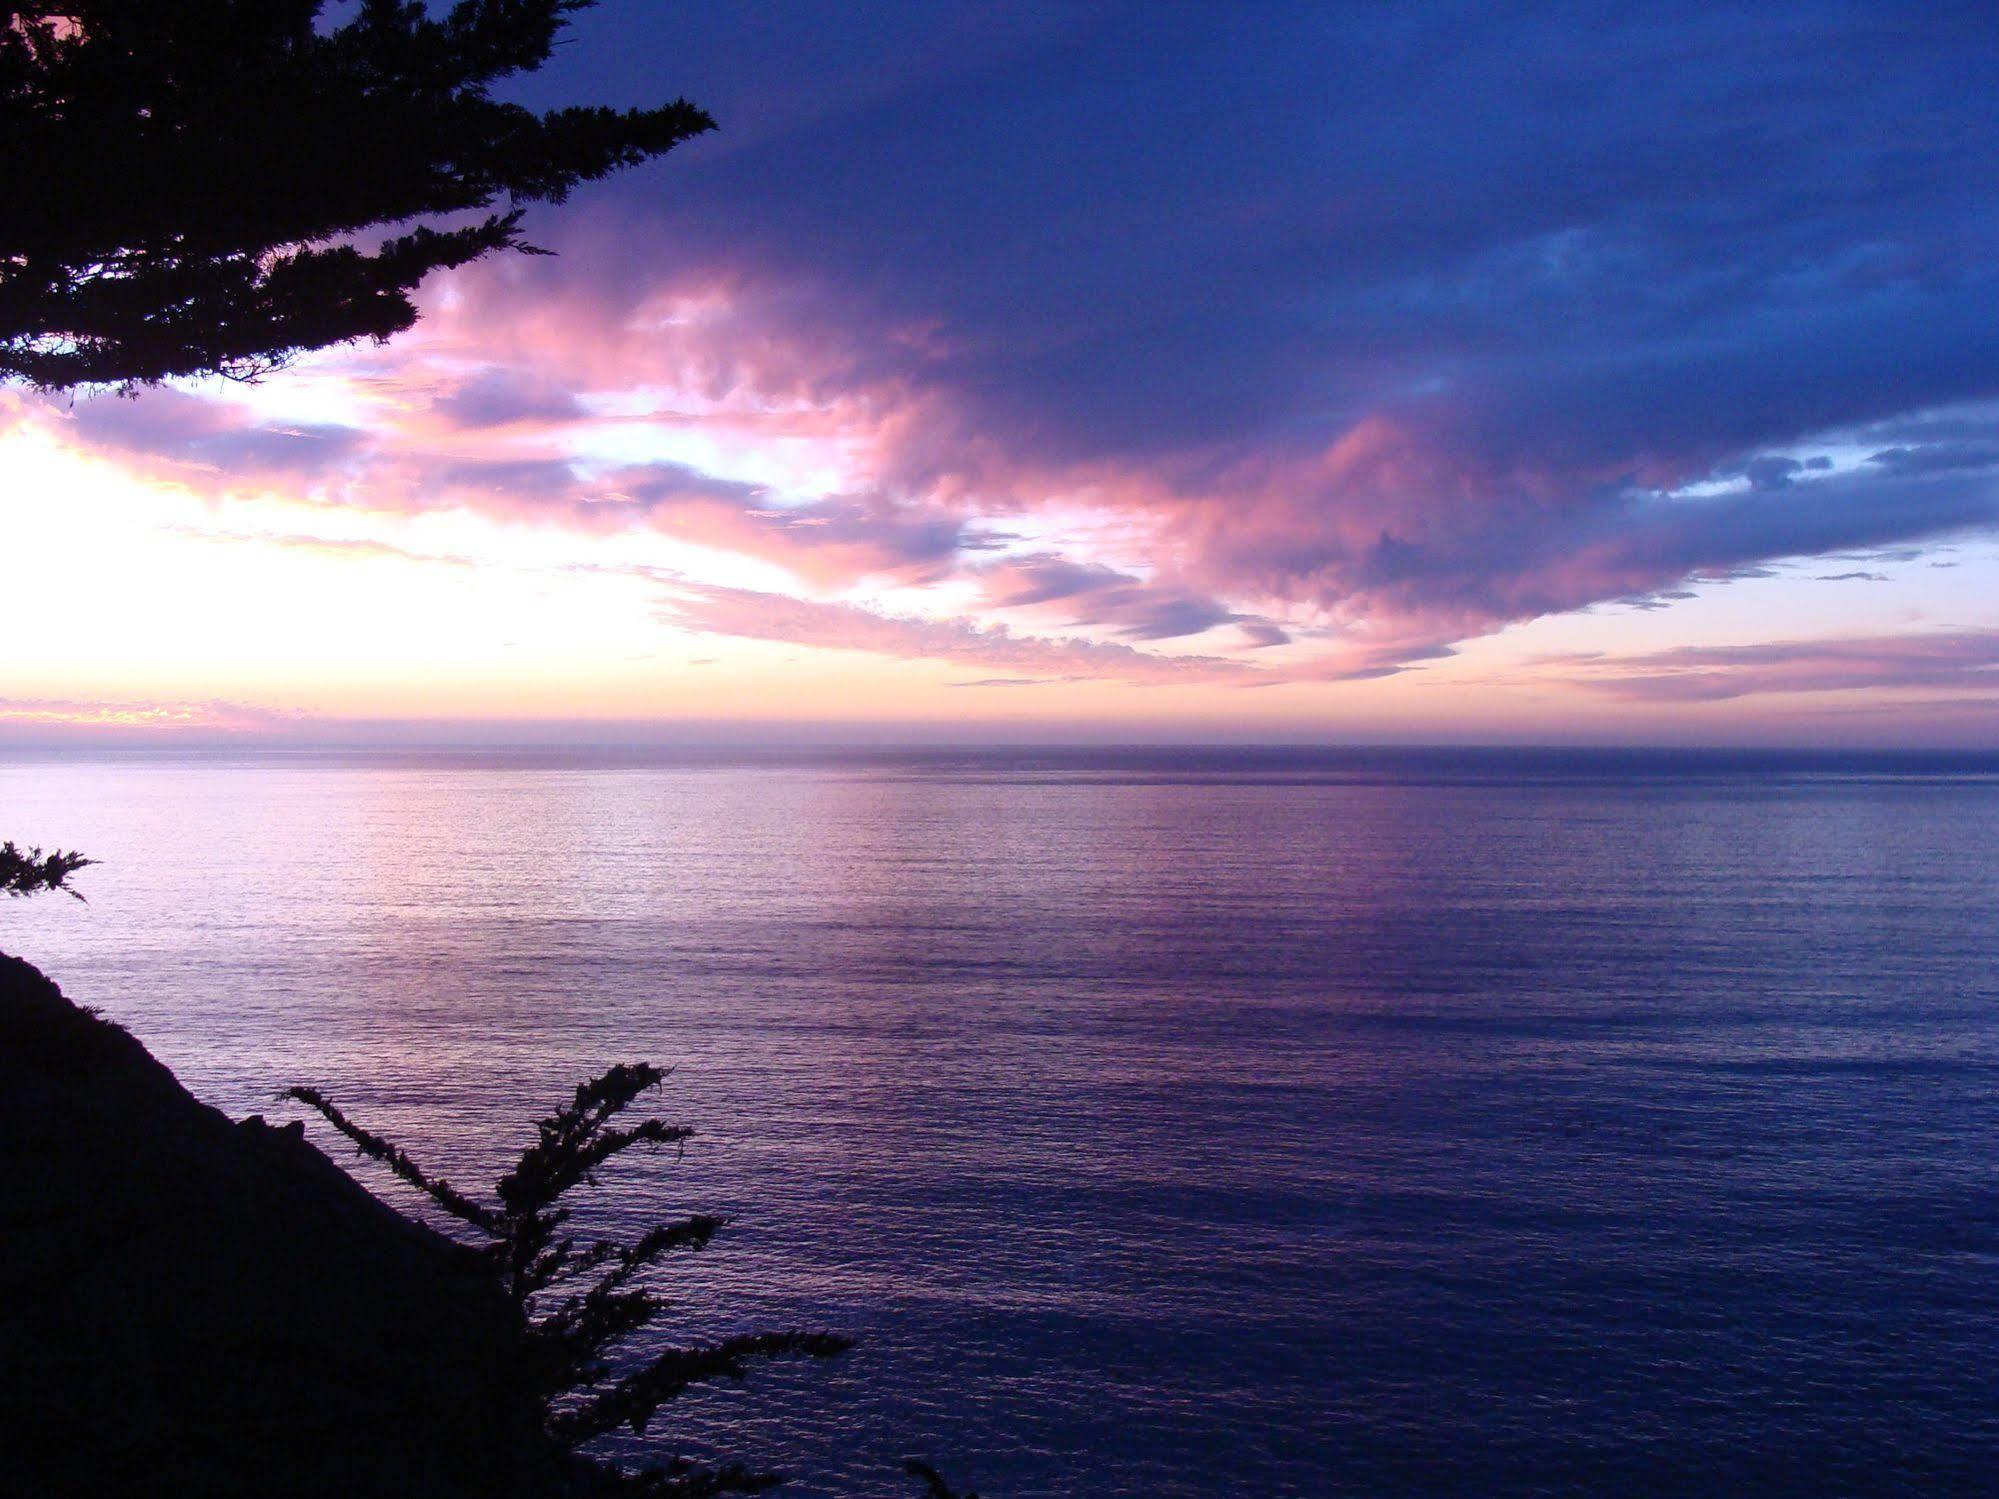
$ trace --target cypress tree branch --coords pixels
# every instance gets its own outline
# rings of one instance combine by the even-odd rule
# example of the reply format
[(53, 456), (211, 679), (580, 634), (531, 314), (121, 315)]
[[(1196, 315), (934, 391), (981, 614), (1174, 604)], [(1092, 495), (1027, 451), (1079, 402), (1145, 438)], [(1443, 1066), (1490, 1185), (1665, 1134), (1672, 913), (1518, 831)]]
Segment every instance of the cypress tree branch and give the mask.
[(593, 0), (462, 0), (439, 18), (421, 4), (366, 0), (342, 25), (322, 26), (327, 0), (54, 0), (0, 11), (0, 355), (0, 374), (50, 390), (95, 385), (137, 386), (204, 372), (254, 380), (307, 350), (402, 332), (416, 320), (414, 291), (427, 275), (501, 251), (539, 253), (519, 232), (524, 205), (562, 202), (575, 187), (658, 156), (715, 127), (708, 114), (682, 99), (635, 111), (581, 105), (540, 113), (493, 98), (493, 85), (546, 63), (563, 27)]
[(904, 1473), (923, 1480), (925, 1487), (925, 1499), (981, 1499), (975, 1491), (968, 1491), (962, 1496), (952, 1489), (939, 1470), (925, 1461), (909, 1457), (904, 1463)]
[(311, 1087), (295, 1086), (282, 1091), (278, 1096), (299, 1101), (314, 1109), (364, 1154), (388, 1166), (397, 1177), (414, 1187), (453, 1217), (490, 1233), (499, 1229), (500, 1217), (460, 1193), (443, 1180), (428, 1177), (403, 1150), (349, 1120), (332, 1102)]
[(722, 1379), (742, 1380), (753, 1362), (795, 1357), (828, 1358), (851, 1349), (851, 1340), (825, 1332), (792, 1332), (741, 1335), (710, 1344), (668, 1350), (603, 1393), (555, 1416), (549, 1423), (550, 1432), (567, 1447), (576, 1447), (623, 1427), (642, 1434), (657, 1408), (696, 1384)]
[(57, 850), (46, 852), (40, 847), (19, 848), (12, 840), (0, 844), (0, 891), (11, 897), (22, 897), (38, 893), (61, 891), (80, 901), (86, 898), (68, 885), (68, 880), (73, 874), (98, 862), (73, 851)]
[(682, 1143), (693, 1131), (652, 1118), (627, 1127), (614, 1121), (667, 1075), (655, 1066), (619, 1065), (577, 1087), (566, 1106), (535, 1124), (535, 1138), (496, 1187), (498, 1207), (479, 1203), (423, 1172), (400, 1148), (356, 1124), (316, 1089), (294, 1086), (281, 1095), (307, 1104), (359, 1149), (485, 1238), (485, 1259), (519, 1319), (519, 1387), (540, 1404), (545, 1432), (591, 1476), (592, 1492), (688, 1496), (757, 1492), (781, 1482), (779, 1475), (736, 1464), (707, 1468), (681, 1462), (635, 1471), (578, 1450), (622, 1427), (643, 1433), (658, 1408), (701, 1381), (745, 1378), (752, 1365), (780, 1357), (828, 1358), (850, 1348), (851, 1340), (826, 1332), (760, 1333), (653, 1352), (618, 1378), (613, 1371), (630, 1363), (630, 1344), (670, 1306), (645, 1280), (666, 1255), (702, 1252), (726, 1222), (717, 1216), (694, 1215), (656, 1225), (630, 1243), (598, 1238), (583, 1247), (560, 1231), (570, 1216), (566, 1194), (595, 1182), (594, 1171), (630, 1148)]

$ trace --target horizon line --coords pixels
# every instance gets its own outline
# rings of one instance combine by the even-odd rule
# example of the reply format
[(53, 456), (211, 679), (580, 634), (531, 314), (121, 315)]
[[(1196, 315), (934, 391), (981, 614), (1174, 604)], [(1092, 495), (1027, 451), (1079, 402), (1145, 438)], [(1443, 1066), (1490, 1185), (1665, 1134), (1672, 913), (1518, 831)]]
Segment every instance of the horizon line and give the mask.
[(1038, 755), (1091, 757), (1221, 755), (1282, 758), (1410, 756), (1640, 758), (1728, 758), (1775, 761), (1950, 763), (1999, 767), (1999, 745), (1762, 742), (1696, 742), (1484, 739), (1432, 740), (1389, 739), (997, 738), (656, 738), (296, 738), (258, 734), (127, 733), (0, 737), (0, 760), (35, 761), (61, 757), (304, 760), (319, 758), (455, 757), (492, 760), (559, 757), (610, 760), (788, 759), (821, 755), (854, 756)]

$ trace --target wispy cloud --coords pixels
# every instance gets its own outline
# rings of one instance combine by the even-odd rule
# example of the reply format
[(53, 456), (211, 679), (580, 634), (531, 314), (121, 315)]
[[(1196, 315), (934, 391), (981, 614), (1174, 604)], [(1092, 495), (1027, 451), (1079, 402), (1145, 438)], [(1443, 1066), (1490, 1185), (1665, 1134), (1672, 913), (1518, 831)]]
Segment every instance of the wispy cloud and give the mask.
[(1026, 671), (1049, 677), (1081, 676), (1149, 684), (1253, 681), (1261, 674), (1239, 662), (1216, 656), (1167, 655), (1144, 651), (1119, 643), (1019, 635), (1000, 624), (980, 625), (960, 619), (932, 619), (892, 615), (849, 603), (812, 601), (781, 594), (680, 582), (668, 585), (661, 613), (667, 620), (682, 627), (721, 635), (872, 653), (895, 658), (936, 660)]
[(1871, 688), (1897, 691), (1955, 689), (1980, 698), (1999, 697), (1999, 629), (1901, 635), (1788, 641), (1738, 645), (1689, 646), (1645, 654), (1562, 658), (1588, 687), (1620, 697), (1651, 702), (1710, 702), (1763, 694), (1845, 692)]
[(295, 726), (303, 720), (301, 714), (219, 700), (162, 700), (131, 698), (84, 699), (0, 697), (0, 730), (44, 729), (108, 731), (112, 732), (174, 730), (248, 733)]
[(206, 542), (274, 547), (338, 558), (369, 558), (466, 568), (476, 565), (471, 558), (459, 554), (424, 551), (373, 538), (357, 537), (332, 537), (292, 532), (258, 532), (177, 525), (164, 528), (168, 533)]

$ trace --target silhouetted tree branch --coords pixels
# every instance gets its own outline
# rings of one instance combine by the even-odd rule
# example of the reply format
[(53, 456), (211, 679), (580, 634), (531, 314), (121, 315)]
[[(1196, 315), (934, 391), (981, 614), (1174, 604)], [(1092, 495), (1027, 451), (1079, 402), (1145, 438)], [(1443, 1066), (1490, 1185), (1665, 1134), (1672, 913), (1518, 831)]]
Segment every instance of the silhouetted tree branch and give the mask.
[(962, 1495), (953, 1490), (940, 1472), (934, 1466), (920, 1459), (911, 1458), (904, 1461), (904, 1472), (923, 1481), (926, 1499), (981, 1499), (975, 1491), (968, 1491)]
[(542, 1412), (543, 1429), (558, 1447), (572, 1456), (583, 1492), (699, 1496), (760, 1491), (781, 1482), (781, 1476), (736, 1464), (711, 1468), (680, 1462), (635, 1471), (579, 1450), (621, 1428), (642, 1434), (661, 1406), (700, 1382), (744, 1379), (753, 1365), (774, 1359), (832, 1357), (852, 1346), (849, 1339), (822, 1331), (764, 1332), (653, 1352), (633, 1362), (629, 1342), (665, 1311), (667, 1300), (649, 1287), (646, 1274), (670, 1253), (703, 1251), (726, 1220), (699, 1214), (657, 1225), (629, 1244), (601, 1238), (582, 1243), (564, 1230), (572, 1214), (564, 1199), (576, 1188), (595, 1184), (595, 1171), (626, 1150), (678, 1145), (693, 1131), (653, 1118), (622, 1127), (613, 1122), (665, 1078), (660, 1068), (623, 1064), (579, 1086), (566, 1106), (536, 1124), (536, 1140), (497, 1183), (495, 1204), (479, 1203), (422, 1170), (402, 1149), (351, 1121), (320, 1091), (293, 1086), (280, 1095), (308, 1105), (357, 1147), (484, 1239), (482, 1251), (519, 1318), (523, 1386)]
[(96, 862), (73, 851), (54, 850), (46, 853), (39, 847), (20, 849), (12, 840), (0, 844), (0, 890), (13, 897), (59, 891), (80, 901), (85, 898), (68, 884), (69, 877)]
[(488, 1233), (499, 1232), (499, 1217), (449, 1186), (447, 1182), (427, 1176), (403, 1150), (355, 1124), (318, 1091), (307, 1087), (293, 1087), (281, 1095), (308, 1104), (366, 1155), (388, 1166), (397, 1177), (420, 1191), (434, 1203), (459, 1220)]
[(0, 374), (50, 390), (102, 383), (130, 387), (201, 372), (255, 379), (304, 351), (367, 337), (381, 342), (416, 321), (411, 293), (430, 271), (460, 266), (498, 250), (541, 253), (521, 236), (522, 204), (562, 201), (574, 186), (659, 155), (714, 126), (708, 114), (682, 99), (641, 111), (578, 106), (541, 113), (491, 97), (493, 83), (543, 65), (567, 20), (595, 0), (460, 0), (438, 17), (416, 0), (362, 0), (349, 21), (323, 25), (324, 0), (56, 0), (0, 9)]

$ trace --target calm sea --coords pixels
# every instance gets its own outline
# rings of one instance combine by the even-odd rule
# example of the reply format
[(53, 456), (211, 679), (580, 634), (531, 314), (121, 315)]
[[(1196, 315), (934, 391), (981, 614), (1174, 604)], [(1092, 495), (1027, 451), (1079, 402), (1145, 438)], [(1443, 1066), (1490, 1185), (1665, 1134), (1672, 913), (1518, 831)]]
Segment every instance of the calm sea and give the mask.
[(690, 1208), (733, 1213), (733, 1230), (676, 1272), (685, 1332), (822, 1323), (860, 1337), (856, 1355), (686, 1401), (660, 1430), (690, 1449), (776, 1461), (806, 1494), (909, 1493), (893, 1464), (921, 1453), (992, 1496), (1636, 1492), (1992, 1492), (1999, 1454), (1999, 763), (1987, 760), (1380, 752), (693, 757), (673, 762), (546, 756), (12, 760), (0, 766), (0, 834), (86, 849), (88, 907), (53, 899), (0, 905), (0, 941), (130, 1027), (193, 1091), (229, 1111), (296, 1118), (271, 1093), (310, 1081), (463, 1184), (488, 1178), (573, 1081), (618, 1059), (675, 1064), (662, 1109), (701, 1128), (684, 1155), (617, 1172), (604, 1211), (631, 1224)]

